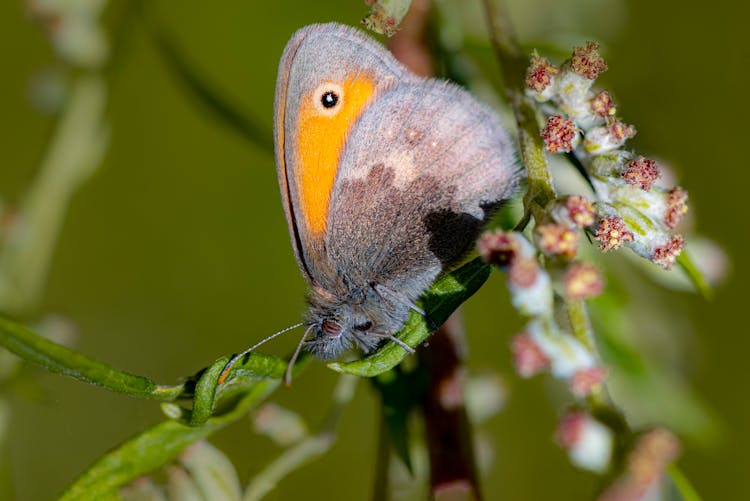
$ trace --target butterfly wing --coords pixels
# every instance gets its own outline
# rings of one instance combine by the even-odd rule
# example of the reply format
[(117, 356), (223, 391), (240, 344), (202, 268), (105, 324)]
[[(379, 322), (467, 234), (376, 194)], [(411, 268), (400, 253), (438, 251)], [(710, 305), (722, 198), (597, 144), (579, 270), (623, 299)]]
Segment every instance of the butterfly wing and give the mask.
[(288, 43), (281, 60), (277, 81), (275, 105), (275, 145), (278, 180), (293, 247), (300, 268), (309, 281), (317, 282), (331, 271), (326, 266), (324, 242), (331, 193), (346, 141), (354, 124), (362, 113), (384, 92), (398, 82), (413, 78), (382, 46), (351, 28), (333, 23), (306, 27), (297, 32)]
[(415, 300), (441, 271), (457, 263), (474, 244), (481, 227), (501, 202), (511, 196), (518, 184), (519, 176), (510, 140), (494, 112), (478, 102), (467, 92), (454, 85), (434, 79), (402, 83), (383, 93), (363, 113), (352, 129), (346, 143), (331, 197), (325, 245), (329, 265), (349, 282), (380, 285)]

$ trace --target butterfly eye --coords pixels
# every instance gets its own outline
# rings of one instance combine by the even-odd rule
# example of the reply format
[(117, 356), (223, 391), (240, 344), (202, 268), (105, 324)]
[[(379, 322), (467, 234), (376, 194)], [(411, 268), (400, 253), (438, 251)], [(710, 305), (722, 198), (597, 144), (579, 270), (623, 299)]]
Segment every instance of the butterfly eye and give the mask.
[(361, 331), (365, 331), (369, 330), (372, 326), (374, 324), (370, 321), (366, 321), (366, 322), (362, 324), (356, 325), (353, 328), (356, 330)]
[(324, 93), (321, 97), (321, 103), (323, 107), (329, 109), (334, 107), (338, 104), (339, 98), (337, 93), (329, 90)]
[(324, 319), (321, 326), (321, 331), (325, 334), (332, 336), (336, 336), (340, 334), (342, 329), (340, 325), (336, 322), (329, 319)]

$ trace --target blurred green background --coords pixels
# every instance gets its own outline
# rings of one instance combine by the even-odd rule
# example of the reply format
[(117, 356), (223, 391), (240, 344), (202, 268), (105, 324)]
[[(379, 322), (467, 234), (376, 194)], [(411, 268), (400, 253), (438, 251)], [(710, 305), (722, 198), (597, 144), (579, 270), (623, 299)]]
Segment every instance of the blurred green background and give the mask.
[[(273, 158), (209, 115), (166, 68), (142, 24), (134, 22), (109, 77), (107, 118), (112, 137), (103, 165), (73, 197), (54, 256), (40, 312), (56, 312), (72, 320), (79, 330), (76, 349), (129, 371), (168, 384), (299, 319), (304, 307), (304, 284), (294, 262), (278, 194)], [(679, 291), (662, 294), (679, 319), (670, 335), (680, 337), (688, 380), (715, 410), (724, 433), (712, 441), (686, 441), (680, 464), (706, 499), (749, 499), (750, 401), (747, 397), (748, 330), (742, 316), (748, 272), (744, 262), (748, 242), (746, 141), (741, 120), (750, 115), (747, 97), (750, 56), (746, 25), (750, 10), (745, 3), (723, 0), (701, 5), (669, 0), (510, 2), (524, 42), (601, 40), (610, 68), (603, 82), (617, 94), (622, 116), (639, 129), (634, 148), (670, 161), (689, 193), (697, 230), (724, 245), (735, 268), (712, 302)], [(561, 405), (545, 376), (522, 382), (514, 374), (507, 342), (522, 324), (508, 306), (502, 279), (496, 275), (464, 308), (473, 370), (495, 369), (503, 376), (509, 394), (505, 409), (482, 427), (492, 439), (495, 457), (484, 483), (487, 499), (555, 500), (588, 500), (596, 478), (573, 468), (552, 438)], [(356, 26), (367, 10), (361, 0), (300, 1), (153, 1), (150, 11), (194, 66), (213, 86), (271, 129), (276, 65), (290, 33), (309, 23), (334, 20)], [(162, 418), (157, 404), (117, 395), (65, 378), (26, 368), (23, 380), (14, 384), (9, 450), (16, 499), (51, 499), (103, 451)], [(29, 86), (33, 76), (55, 65), (55, 55), (38, 27), (27, 19), (21, 0), (0, 1), (0, 153), (0, 195), (8, 206), (17, 202), (37, 172), (55, 120), (31, 105)], [(377, 401), (368, 384), (361, 384), (355, 402), (346, 410), (338, 443), (328, 455), (288, 477), (267, 499), (368, 499), (373, 478)], [(244, 480), (279, 452), (267, 438), (255, 436), (246, 420), (216, 435), (212, 441), (231, 456)], [(324, 413), (336, 377), (317, 362), (290, 390), (278, 391), (273, 400), (300, 411), (313, 425)], [(264, 348), (284, 355), (296, 341), (292, 335)], [(108, 26), (125, 2), (114, 2)]]

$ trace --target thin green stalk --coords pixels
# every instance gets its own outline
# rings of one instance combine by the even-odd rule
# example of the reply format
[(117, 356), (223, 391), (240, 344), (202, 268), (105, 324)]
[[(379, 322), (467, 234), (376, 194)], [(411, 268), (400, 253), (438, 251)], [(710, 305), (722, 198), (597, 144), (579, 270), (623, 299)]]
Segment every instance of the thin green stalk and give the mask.
[(667, 473), (681, 496), (683, 501), (702, 501), (701, 497), (687, 478), (676, 464), (672, 463), (667, 468)]
[(243, 501), (256, 501), (261, 499), (272, 490), (281, 480), (292, 472), (315, 458), (327, 453), (335, 442), (337, 428), (343, 410), (353, 398), (358, 378), (342, 374), (334, 391), (333, 403), (326, 416), (319, 432), (302, 440), (285, 451), (252, 479), (247, 488), (243, 497)]
[(517, 121), (521, 156), (527, 172), (528, 189), (524, 201), (525, 210), (536, 217), (546, 205), (556, 198), (552, 177), (547, 165), (543, 141), (541, 137), (535, 108), (525, 96), (525, 86), (523, 77), (528, 63), (520, 47), (505, 3), (501, 0), (484, 0), (492, 43), (501, 71), (507, 96)]

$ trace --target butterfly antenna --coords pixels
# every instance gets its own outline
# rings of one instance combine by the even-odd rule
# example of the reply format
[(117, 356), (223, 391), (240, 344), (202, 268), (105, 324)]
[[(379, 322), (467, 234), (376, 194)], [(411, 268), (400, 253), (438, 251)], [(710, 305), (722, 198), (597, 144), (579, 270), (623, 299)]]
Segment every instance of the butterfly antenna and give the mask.
[(231, 369), (236, 362), (238, 360), (265, 343), (287, 332), (302, 326), (304, 323), (298, 323), (281, 330), (263, 339), (249, 348), (238, 354), (233, 355), (224, 367), (218, 380), (218, 384), (222, 384), (226, 379)]
[(284, 374), (284, 384), (288, 387), (291, 385), (292, 371), (301, 351), (305, 341), (310, 332), (314, 326), (313, 324), (306, 329), (297, 346), (291, 358), (290, 359)]

